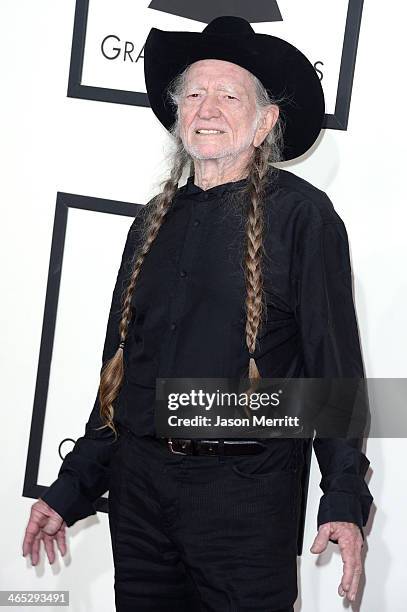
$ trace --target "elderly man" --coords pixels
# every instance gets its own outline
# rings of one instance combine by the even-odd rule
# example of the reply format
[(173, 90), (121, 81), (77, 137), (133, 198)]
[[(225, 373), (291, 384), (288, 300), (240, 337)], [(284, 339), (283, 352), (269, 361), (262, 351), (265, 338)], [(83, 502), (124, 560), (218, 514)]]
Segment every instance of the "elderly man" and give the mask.
[[(109, 519), (115, 568), (116, 610), (185, 610), (290, 612), (297, 596), (296, 556), (299, 551), (309, 465), (309, 440), (293, 438), (213, 439), (157, 438), (154, 420), (155, 382), (157, 378), (266, 377), (364, 377), (351, 289), (349, 254), (345, 227), (326, 194), (288, 171), (276, 168), (272, 163), (302, 155), (316, 141), (324, 116), (323, 92), (312, 65), (295, 47), (276, 37), (255, 34), (246, 20), (230, 17), (215, 18), (201, 33), (151, 31), (145, 45), (145, 69), (147, 90), (153, 112), (172, 135), (175, 145), (169, 176), (162, 189), (137, 215), (128, 234), (110, 308), (99, 390), (84, 434), (63, 462), (57, 479), (32, 508), (23, 548), (37, 563), (40, 539), (44, 540), (51, 563), (54, 558), (53, 540), (65, 551), (65, 526), (96, 512), (92, 503), (109, 488)], [(313, 442), (322, 475), (318, 531), (310, 551), (322, 553), (330, 539), (338, 544), (344, 563), (338, 594), (354, 601), (360, 576), (363, 533), (372, 499), (363, 477), (370, 462), (360, 450), (360, 439), (315, 438)], [(189, 164), (190, 174), (184, 187), (177, 185)]]

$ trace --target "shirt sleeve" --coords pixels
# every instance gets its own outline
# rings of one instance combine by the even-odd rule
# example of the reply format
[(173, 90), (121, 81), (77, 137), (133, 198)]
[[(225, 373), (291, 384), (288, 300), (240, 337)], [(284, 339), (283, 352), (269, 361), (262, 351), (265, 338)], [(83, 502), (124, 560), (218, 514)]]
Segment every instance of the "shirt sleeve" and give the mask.
[[(299, 288), (296, 315), (300, 328), (306, 377), (317, 378), (330, 378), (365, 379), (352, 291), (351, 271), (348, 238), (344, 223), (336, 213), (333, 219), (324, 220), (308, 226), (302, 235), (298, 269)], [(370, 463), (361, 450), (363, 438), (348, 438), (340, 437), (330, 438), (314, 437), (313, 444), (322, 477), (320, 484), (322, 491), (317, 518), (317, 526), (330, 521), (348, 521), (357, 524), (364, 539), (362, 527), (366, 524), (373, 499), (364, 478)]]
[[(109, 467), (112, 456), (116, 449), (114, 432), (107, 427), (98, 431), (95, 429), (103, 424), (99, 414), (100, 405), (97, 391), (95, 402), (85, 427), (85, 432), (83, 436), (78, 438), (71, 452), (67, 453), (59, 470), (57, 478), (40, 498), (62, 516), (69, 527), (79, 520), (96, 513), (93, 502), (109, 489), (110, 472)], [(118, 347), (120, 340), (118, 327), (121, 315), (121, 299), (128, 282), (131, 271), (131, 263), (135, 248), (135, 235), (136, 223), (139, 217), (140, 210), (128, 232), (124, 249), (112, 296), (102, 357), (102, 365), (113, 356)]]

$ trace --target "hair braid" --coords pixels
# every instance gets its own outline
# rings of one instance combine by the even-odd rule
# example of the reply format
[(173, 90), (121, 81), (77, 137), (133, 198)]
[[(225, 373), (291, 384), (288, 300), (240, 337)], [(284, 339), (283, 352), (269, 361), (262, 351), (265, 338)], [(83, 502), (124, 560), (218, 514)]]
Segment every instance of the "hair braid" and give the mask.
[[(251, 380), (249, 388), (244, 391), (249, 397), (257, 389), (261, 376), (254, 357), (258, 333), (261, 328), (263, 317), (267, 317), (267, 309), (264, 298), (262, 267), (264, 260), (264, 208), (267, 200), (266, 189), (273, 181), (273, 173), (277, 171), (270, 161), (278, 154), (278, 144), (270, 133), (255, 151), (247, 166), (246, 173), (248, 173), (246, 185), (239, 190), (238, 205), (245, 215), (245, 223), (246, 241), (242, 259), (243, 268), (246, 284), (246, 298), (245, 302), (246, 318), (246, 342), (249, 352), (248, 376)], [(249, 416), (250, 412), (245, 406), (245, 410)], [(246, 204), (245, 210), (241, 205)], [(230, 204), (234, 201), (233, 195)]]
[(112, 358), (103, 365), (101, 372), (99, 392), (100, 416), (104, 425), (98, 429), (109, 427), (117, 434), (113, 421), (114, 413), (113, 403), (117, 397), (123, 380), (124, 371), (122, 343), (126, 340), (129, 324), (132, 314), (132, 297), (138, 276), (145, 258), (158, 234), (160, 228), (171, 205), (178, 187), (179, 180), (189, 159), (182, 145), (181, 140), (177, 140), (174, 154), (174, 162), (168, 179), (164, 181), (163, 190), (145, 206), (142, 229), (143, 236), (142, 245), (138, 253), (133, 255), (133, 267), (129, 281), (122, 297), (122, 314), (119, 324), (119, 334), (121, 343)]
[(249, 368), (249, 378), (261, 378), (253, 356), (256, 348), (256, 340), (264, 312), (262, 266), (263, 256), (264, 191), (268, 179), (269, 159), (269, 146), (266, 142), (263, 145), (257, 148), (254, 154), (249, 168), (248, 185), (249, 200), (248, 204), (246, 229), (247, 233), (247, 247), (245, 257), (245, 275), (247, 292), (246, 297), (246, 340), (250, 355)]

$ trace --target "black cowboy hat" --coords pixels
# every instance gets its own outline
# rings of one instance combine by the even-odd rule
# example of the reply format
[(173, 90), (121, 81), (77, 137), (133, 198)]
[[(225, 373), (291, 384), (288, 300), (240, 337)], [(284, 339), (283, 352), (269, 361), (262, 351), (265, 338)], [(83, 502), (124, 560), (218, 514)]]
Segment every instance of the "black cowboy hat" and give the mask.
[(166, 31), (151, 27), (144, 48), (144, 65), (146, 89), (150, 104), (154, 113), (168, 131), (176, 119), (175, 109), (166, 95), (166, 90), (171, 81), (190, 64), (203, 59), (217, 59), (232, 62), (246, 69), (256, 76), (270, 93), (276, 97), (284, 96), (289, 99), (279, 105), (285, 120), (283, 159), (288, 161), (303, 154), (313, 145), (321, 130), (325, 112), (324, 93), (318, 76), (313, 66), (303, 53), (294, 46), (283, 39), (270, 35), (255, 33), (249, 22), (240, 17), (230, 16), (223, 16), (213, 19), (202, 32)]

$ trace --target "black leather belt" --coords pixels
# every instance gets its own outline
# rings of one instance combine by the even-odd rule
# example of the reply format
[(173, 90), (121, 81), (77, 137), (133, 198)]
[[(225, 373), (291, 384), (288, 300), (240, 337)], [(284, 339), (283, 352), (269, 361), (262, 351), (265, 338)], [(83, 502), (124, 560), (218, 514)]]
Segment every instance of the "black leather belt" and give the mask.
[(256, 440), (232, 440), (226, 439), (222, 440), (208, 439), (159, 438), (158, 438), (161, 444), (165, 445), (173, 454), (192, 455), (225, 455), (225, 456), (258, 454), (265, 450), (267, 446)]

